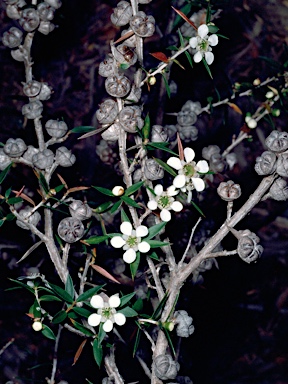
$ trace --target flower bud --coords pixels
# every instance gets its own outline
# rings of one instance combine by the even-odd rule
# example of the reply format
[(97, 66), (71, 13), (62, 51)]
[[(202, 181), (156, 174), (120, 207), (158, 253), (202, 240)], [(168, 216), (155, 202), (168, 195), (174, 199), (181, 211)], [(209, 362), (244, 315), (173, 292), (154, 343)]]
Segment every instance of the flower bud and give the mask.
[(149, 86), (150, 85), (152, 86), (156, 84), (156, 80), (157, 81), (155, 76), (150, 76), (148, 79)]
[(35, 319), (32, 325), (33, 330), (37, 332), (42, 330), (43, 328), (43, 326), (41, 322), (42, 321), (36, 320)]
[(113, 195), (117, 196), (121, 196), (123, 195), (125, 191), (123, 187), (121, 186), (115, 186), (112, 190)]

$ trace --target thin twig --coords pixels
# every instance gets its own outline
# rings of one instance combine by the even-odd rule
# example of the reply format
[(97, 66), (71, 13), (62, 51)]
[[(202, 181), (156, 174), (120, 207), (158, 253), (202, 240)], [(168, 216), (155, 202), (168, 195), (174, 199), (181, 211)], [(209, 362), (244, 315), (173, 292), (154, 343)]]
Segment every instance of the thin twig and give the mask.
[(189, 250), (191, 246), (192, 240), (196, 229), (200, 222), (201, 222), (202, 218), (200, 217), (197, 221), (193, 228), (192, 229), (189, 239), (188, 243), (181, 259), (178, 265), (179, 268), (181, 268), (183, 264)]

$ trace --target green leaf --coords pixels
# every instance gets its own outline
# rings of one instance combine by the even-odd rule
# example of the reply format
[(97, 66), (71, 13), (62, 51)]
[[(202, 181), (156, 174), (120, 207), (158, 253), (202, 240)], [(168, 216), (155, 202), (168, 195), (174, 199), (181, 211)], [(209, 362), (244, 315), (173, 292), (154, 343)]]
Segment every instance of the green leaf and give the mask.
[(73, 298), (75, 293), (73, 280), (72, 279), (70, 275), (71, 274), (68, 274), (65, 286), (65, 291)]
[(219, 28), (217, 26), (213, 25), (208, 25), (209, 33), (214, 34), (216, 34), (219, 30)]
[(172, 149), (167, 148), (167, 145), (169, 145), (169, 143), (164, 142), (149, 142), (146, 146), (147, 149), (150, 150), (159, 149), (167, 152), (174, 155), (179, 156), (176, 153), (171, 150)]
[(0, 227), (4, 224), (5, 220), (1, 219), (0, 222)]
[(149, 113), (148, 113), (145, 118), (144, 123), (144, 127), (143, 127), (141, 132), (143, 136), (144, 141), (145, 139), (149, 139), (150, 133), (150, 129), (151, 127), (150, 122), (150, 118)]
[(43, 324), (42, 334), (49, 339), (56, 340), (56, 337), (53, 331), (48, 326), (44, 325)]
[(173, 45), (166, 47), (166, 50), (177, 51), (179, 50), (177, 46)]
[(90, 298), (97, 293), (100, 289), (104, 287), (104, 285), (100, 285), (100, 286), (95, 287), (88, 290), (80, 295), (76, 300), (76, 302), (81, 302), (86, 300)]
[(72, 133), (83, 133), (90, 132), (96, 129), (94, 128), (96, 127), (90, 126), (77, 126), (79, 127), (75, 127), (71, 130), (69, 131)]
[(123, 70), (125, 70), (129, 68), (130, 66), (130, 64), (122, 63), (121, 63), (119, 67)]
[(132, 206), (136, 208), (142, 208), (141, 206), (137, 204), (134, 200), (127, 196), (124, 195), (119, 198), (126, 203), (128, 205)]
[(149, 228), (149, 233), (148, 237), (145, 238), (145, 241), (149, 240), (156, 236), (165, 226), (168, 223), (166, 222), (162, 222), (160, 223), (155, 225)]
[(132, 292), (134, 293), (128, 294), (126, 295), (121, 297), (120, 299), (121, 299), (120, 307), (124, 306), (127, 303), (132, 299), (130, 298), (133, 298), (136, 292)]
[(87, 239), (83, 240), (87, 243), (91, 245), (99, 244), (100, 243), (108, 239), (110, 237), (106, 235), (101, 235), (103, 236), (92, 236)]
[(59, 192), (65, 187), (64, 184), (62, 184), (58, 186), (54, 188), (53, 188), (56, 192), (57, 194)]
[[(187, 3), (189, 4), (186, 4), (180, 9), (182, 13), (185, 13), (183, 14), (188, 15), (192, 8), (192, 4), (191, 3)], [(182, 21), (183, 23), (183, 18), (179, 15), (177, 14), (175, 18), (175, 20), (173, 24), (173, 28), (174, 28), (180, 24)]]
[(213, 78), (213, 77), (210, 69), (209, 66), (206, 61), (204, 57), (203, 56), (202, 61), (204, 65), (206, 70), (211, 78), (212, 80)]
[(141, 336), (141, 328), (138, 327), (136, 336), (134, 345), (133, 350), (133, 356), (134, 358), (137, 351), (139, 344)]
[(39, 175), (39, 182), (45, 193), (46, 194), (48, 194), (50, 189), (44, 175), (40, 172)]
[(11, 221), (15, 219), (15, 217), (13, 213), (9, 213), (6, 217), (6, 219), (5, 217), (6, 221)]
[(200, 214), (201, 215), (204, 217), (206, 217), (203, 212), (197, 204), (193, 202), (193, 201), (192, 199), (191, 203), (194, 207)]
[(20, 282), (22, 281), (16, 280), (9, 278), (10, 281), (12, 281), (17, 284), (26, 289), (32, 293), (34, 294), (34, 292), (35, 292), (33, 288), (29, 287), (27, 284)]
[(154, 320), (158, 320), (158, 319), (160, 316), (162, 310), (165, 305), (169, 295), (168, 291), (167, 290), (164, 296), (160, 302), (159, 303), (157, 307), (154, 311), (151, 318)]
[(21, 202), (24, 200), (20, 197), (11, 197), (13, 198), (9, 198), (7, 201), (7, 202), (9, 205), (13, 205), (17, 203)]
[(103, 356), (103, 350), (101, 345), (98, 345), (98, 341), (95, 339), (93, 342), (93, 355), (96, 362), (99, 367), (101, 366), (101, 364)]
[(86, 318), (88, 318), (90, 316), (91, 312), (88, 310), (84, 308), (80, 308), (75, 306), (74, 308), (73, 306), (73, 311), (77, 313), (77, 314)]
[[(211, 19), (211, 5), (209, 0), (207, 7), (206, 18), (206, 24), (209, 24)], [(210, 33), (214, 33), (210, 31), (210, 28), (209, 31)], [(209, 26), (208, 27), (209, 29)]]
[(12, 189), (13, 188), (9, 188), (5, 193), (5, 198), (8, 199), (11, 193)]
[(166, 328), (162, 328), (162, 330), (163, 330), (168, 341), (168, 343), (175, 358), (176, 354), (171, 338), (169, 332)]
[(177, 173), (166, 163), (160, 159), (154, 157), (154, 160), (165, 170), (173, 176), (176, 177), (177, 175)]
[(93, 384), (91, 381), (86, 378), (85, 380), (89, 383), (87, 384)]
[(158, 261), (159, 261), (159, 258), (157, 254), (155, 253), (157, 252), (152, 252), (149, 256), (150, 258), (155, 260)]
[(181, 33), (181, 30), (179, 29), (177, 30), (179, 37), (179, 39), (181, 47), (185, 46), (184, 45), (184, 41), (183, 37)]
[(156, 248), (161, 247), (167, 245), (169, 245), (169, 242), (164, 242), (156, 240), (149, 240), (145, 239), (145, 240), (149, 245), (150, 243), (150, 247), (152, 248)]
[(109, 202), (106, 202), (102, 204), (95, 209), (93, 210), (97, 213), (102, 213), (110, 208), (113, 204), (110, 200)]
[(39, 304), (36, 299), (31, 307), (30, 306), (29, 313), (32, 314), (33, 314), (34, 318), (40, 318), (41, 316), (41, 310), (39, 306)]
[(140, 252), (137, 251), (136, 254), (136, 258), (134, 262), (130, 264), (130, 269), (132, 278), (133, 280), (137, 272), (140, 262)]
[(74, 303), (73, 302), (73, 300), (72, 296), (63, 289), (60, 287), (56, 285), (49, 283), (50, 286), (53, 290), (61, 299), (70, 304)]
[(67, 313), (63, 310), (61, 310), (53, 317), (52, 322), (52, 323), (57, 324), (63, 322), (67, 317)]
[(138, 316), (138, 314), (135, 310), (130, 307), (126, 307), (121, 309), (116, 313), (121, 313), (126, 317), (133, 317)]
[(95, 186), (91, 186), (100, 192), (101, 193), (108, 196), (112, 196), (115, 197), (111, 190), (104, 188)]
[(104, 339), (106, 335), (106, 333), (103, 329), (103, 324), (105, 324), (101, 322), (99, 326), (99, 330), (97, 340), (99, 347), (102, 343), (102, 342)]
[(128, 188), (126, 190), (124, 194), (126, 196), (128, 196), (132, 194), (137, 191), (137, 190), (141, 188), (141, 187), (144, 183), (144, 181), (139, 181), (141, 182), (138, 182), (132, 185)]
[(138, 298), (135, 303), (134, 303), (132, 307), (135, 311), (139, 313), (140, 312), (143, 310), (143, 300), (140, 298)]
[(122, 202), (121, 200), (118, 200), (112, 207), (110, 210), (111, 215), (112, 214), (116, 212), (120, 206), (121, 206)]
[(170, 88), (167, 80), (165, 76), (165, 74), (161, 73), (162, 75), (166, 90), (168, 98), (170, 98), (171, 94)]
[(187, 51), (184, 52), (191, 67), (192, 69), (193, 67), (193, 61), (191, 56), (189, 52)]
[(62, 300), (56, 296), (52, 295), (44, 295), (40, 297), (39, 300), (42, 301), (59, 301), (61, 302)]
[(121, 209), (121, 221), (124, 222), (130, 222), (130, 220), (127, 214), (125, 213), (124, 209)]
[(0, 174), (0, 185), (3, 182), (7, 175), (13, 163), (10, 163)]
[(74, 327), (80, 331), (84, 334), (90, 337), (91, 337), (95, 336), (93, 332), (81, 324), (77, 322), (73, 319), (71, 319), (71, 321)]

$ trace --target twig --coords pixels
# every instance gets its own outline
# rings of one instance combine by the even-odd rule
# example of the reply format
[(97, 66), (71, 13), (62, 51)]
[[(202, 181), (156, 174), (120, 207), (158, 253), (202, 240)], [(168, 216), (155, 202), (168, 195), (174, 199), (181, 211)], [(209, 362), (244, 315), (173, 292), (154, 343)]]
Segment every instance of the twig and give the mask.
[(0, 352), (0, 356), (4, 353), (7, 348), (13, 343), (14, 343), (15, 339), (16, 338), (11, 338), (10, 341), (9, 341), (1, 348)]
[(202, 218), (200, 217), (197, 221), (193, 228), (192, 229), (187, 246), (179, 263), (178, 266), (180, 269), (183, 265), (183, 263), (191, 246), (192, 240), (196, 229), (200, 222), (201, 222)]
[(114, 347), (110, 348), (110, 354), (105, 356), (104, 362), (106, 371), (110, 379), (114, 380), (115, 384), (124, 384), (124, 382), (119, 372), (115, 362)]
[(55, 377), (57, 368), (58, 356), (58, 350), (61, 333), (61, 332), (63, 328), (60, 324), (59, 326), (57, 336), (55, 342), (53, 358), (53, 364), (52, 368), (51, 379), (49, 380), (49, 384), (55, 384)]

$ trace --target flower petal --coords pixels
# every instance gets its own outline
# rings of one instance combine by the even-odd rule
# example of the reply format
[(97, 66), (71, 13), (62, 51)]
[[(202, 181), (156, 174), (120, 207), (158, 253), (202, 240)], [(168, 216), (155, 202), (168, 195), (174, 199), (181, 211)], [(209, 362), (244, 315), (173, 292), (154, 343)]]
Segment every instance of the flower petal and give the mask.
[(113, 323), (109, 318), (108, 321), (107, 319), (103, 325), (103, 330), (108, 333), (109, 332), (113, 329)]
[(198, 63), (202, 60), (202, 56), (203, 57), (201, 52), (199, 51), (197, 51), (193, 57), (193, 60), (197, 63)]
[(205, 185), (204, 181), (200, 178), (192, 178), (192, 182), (196, 190), (199, 192), (203, 191), (205, 189)]
[(120, 305), (121, 301), (119, 297), (119, 294), (115, 294), (111, 296), (108, 301), (110, 308), (116, 308)]
[(178, 201), (174, 201), (171, 206), (172, 210), (174, 210), (176, 212), (180, 212), (183, 208), (183, 207), (182, 203)]
[(218, 41), (218, 36), (215, 34), (211, 34), (213, 35), (209, 36), (208, 40), (211, 46), (215, 46), (217, 45), (219, 40)]
[(207, 173), (209, 170), (209, 166), (206, 160), (201, 160), (197, 162), (196, 166), (198, 171), (202, 173)]
[(104, 302), (103, 298), (99, 295), (95, 295), (90, 299), (90, 303), (93, 308), (98, 308), (96, 309), (103, 308), (104, 304)]
[(186, 183), (186, 179), (185, 175), (178, 175), (174, 178), (173, 183), (173, 184), (175, 187), (180, 189), (180, 188), (184, 187), (185, 183)]
[(138, 246), (138, 250), (142, 253), (147, 253), (150, 249), (150, 244), (145, 241), (143, 241), (139, 243)]
[(94, 313), (89, 316), (87, 320), (89, 325), (94, 327), (99, 325), (101, 320), (101, 315)]
[(198, 40), (197, 42), (197, 37), (192, 37), (191, 39), (190, 37), (189, 44), (192, 48), (196, 48), (197, 46)]
[(132, 233), (133, 228), (131, 223), (127, 221), (125, 221), (120, 225), (120, 229), (123, 234), (130, 236)]
[(115, 236), (113, 237), (112, 237), (110, 241), (111, 245), (115, 248), (119, 248), (123, 247), (124, 244), (125, 246), (126, 241), (120, 236)]
[(125, 324), (126, 320), (126, 318), (124, 314), (120, 313), (116, 313), (115, 315), (114, 313), (114, 320), (117, 325), (121, 325), (120, 326)]
[(154, 210), (157, 209), (157, 204), (156, 200), (150, 200), (149, 202), (148, 200), (147, 206), (150, 210)]
[(164, 209), (160, 212), (160, 217), (162, 221), (167, 222), (171, 220), (171, 213), (168, 211), (170, 210)]
[(205, 52), (205, 59), (208, 65), (211, 65), (214, 60), (214, 54), (211, 52)]
[(175, 157), (171, 157), (167, 160), (167, 164), (171, 167), (177, 170), (179, 170), (183, 168), (182, 164), (179, 158)]
[(202, 38), (206, 37), (209, 31), (208, 26), (205, 24), (203, 24), (199, 26), (198, 31), (198, 35)]
[(143, 225), (141, 225), (137, 227), (136, 230), (136, 237), (143, 237), (147, 236), (149, 232), (147, 227)]
[(123, 260), (127, 263), (129, 264), (134, 262), (136, 258), (136, 253), (134, 249), (130, 248), (123, 254)]
[(167, 192), (168, 196), (171, 196), (169, 197), (177, 195), (179, 193), (178, 189), (177, 191), (174, 185), (171, 185), (171, 186), (167, 188)]
[(188, 163), (192, 162), (195, 156), (195, 153), (193, 149), (189, 147), (186, 147), (184, 150), (184, 156), (187, 163)]
[(154, 189), (154, 191), (157, 196), (161, 196), (161, 195), (163, 192), (163, 186), (161, 184), (157, 184)]

